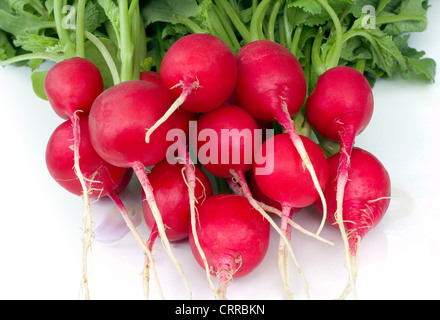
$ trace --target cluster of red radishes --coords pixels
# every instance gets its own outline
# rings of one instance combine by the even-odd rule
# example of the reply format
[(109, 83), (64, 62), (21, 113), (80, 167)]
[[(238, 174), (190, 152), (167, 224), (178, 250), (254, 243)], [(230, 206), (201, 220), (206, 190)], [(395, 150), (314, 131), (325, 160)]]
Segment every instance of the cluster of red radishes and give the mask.
[[(47, 165), (52, 176), (66, 189), (85, 198), (85, 259), (92, 235), (92, 224), (89, 199), (107, 196), (113, 199), (146, 254), (145, 280), (152, 271), (160, 289), (151, 248), (158, 235), (166, 252), (181, 275), (191, 299), (191, 291), (180, 264), (172, 252), (170, 242), (189, 237), (192, 251), (199, 264), (205, 269), (207, 278), (216, 298), (225, 298), (228, 280), (249, 274), (263, 259), (268, 249), (271, 225), (280, 235), (280, 271), (288, 298), (292, 297), (289, 286), (285, 260), (290, 256), (297, 263), (290, 244), (290, 229), (297, 226), (291, 219), (293, 213), (314, 203), (323, 213), (323, 221), (314, 237), (326, 241), (318, 236), (326, 219), (340, 228), (346, 250), (350, 281), (344, 295), (355, 290), (355, 260), (360, 240), (380, 219), (387, 209), (390, 199), (390, 179), (384, 167), (372, 154), (353, 146), (355, 137), (365, 129), (373, 113), (373, 94), (363, 74), (349, 67), (335, 67), (324, 73), (307, 99), (305, 108), (308, 121), (322, 136), (341, 142), (341, 152), (327, 159), (319, 145), (309, 138), (298, 134), (292, 118), (305, 103), (307, 92), (305, 77), (301, 65), (292, 53), (277, 43), (263, 40), (248, 43), (235, 56), (226, 44), (212, 35), (195, 34), (182, 37), (166, 53), (159, 72), (142, 72), (139, 80), (126, 81), (104, 90), (99, 70), (86, 59), (74, 58), (58, 63), (49, 71), (45, 83), (45, 91), (50, 103), (59, 116), (67, 120), (56, 129), (50, 139), (47, 150)], [(143, 188), (142, 204), (145, 220), (151, 231), (147, 241), (138, 233), (118, 196), (134, 172)], [(246, 139), (222, 139), (223, 130), (254, 133), (261, 129), (261, 122), (279, 122), (286, 132), (277, 134), (257, 143), (253, 134)], [(199, 159), (206, 171), (215, 176), (226, 180), (235, 194), (214, 194), (208, 176), (190, 155), (191, 146)], [(279, 227), (273, 220), (271, 213), (282, 217)], [(87, 268), (84, 264), (83, 283), (87, 289)], [(190, 138), (190, 126), (196, 122), (195, 134)], [(219, 285), (212, 284), (211, 275), (217, 275)], [(146, 167), (153, 167), (147, 175)]]

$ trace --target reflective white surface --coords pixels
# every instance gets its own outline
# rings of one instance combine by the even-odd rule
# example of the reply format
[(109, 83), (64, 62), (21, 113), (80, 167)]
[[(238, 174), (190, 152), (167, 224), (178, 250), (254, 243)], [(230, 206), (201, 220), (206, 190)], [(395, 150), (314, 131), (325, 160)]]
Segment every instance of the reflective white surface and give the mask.
[[(430, 85), (412, 80), (404, 81), (399, 78), (379, 81), (375, 87), (375, 111), (370, 126), (356, 139), (356, 145), (369, 151), (378, 157), (389, 171), (392, 181), (392, 200), (389, 210), (379, 225), (365, 237), (360, 250), (357, 290), (360, 299), (440, 299), (440, 207), (437, 201), (440, 196), (440, 124), (440, 76), (438, 71), (436, 84)], [(62, 122), (47, 103), (33, 95), (30, 79), (30, 71), (26, 68), (8, 67), (0, 70), (1, 115), (0, 122), (1, 213), (0, 218), (0, 299), (77, 299), (81, 272), (83, 202), (57, 185), (47, 172), (44, 156), (47, 141), (51, 133)], [(89, 274), (91, 299), (143, 299), (141, 275), (144, 258), (142, 250), (132, 235), (128, 234), (118, 241), (108, 241), (109, 234), (101, 224), (104, 219), (118, 220), (116, 208), (109, 199), (102, 199), (92, 205), (96, 236), (89, 258)], [(292, 246), (307, 279), (312, 299), (336, 299), (346, 285), (347, 276), (339, 230), (327, 225), (321, 235), (334, 242), (333, 248), (293, 230)], [(285, 299), (277, 264), (278, 235), (272, 231), (271, 245), (265, 260), (251, 275), (231, 281), (227, 293), (228, 299)], [(207, 284), (204, 271), (195, 261), (186, 241), (171, 245), (192, 287), (193, 299), (214, 299)], [(187, 299), (183, 282), (158, 241), (153, 249), (165, 299)], [(440, 33), (440, 3), (432, 0), (428, 19), (430, 23), (427, 32), (411, 35), (410, 46), (423, 50), (440, 64), (440, 48), (437, 40)], [(149, 232), (142, 217), (140, 191), (138, 182), (134, 178), (121, 199), (140, 221), (139, 229), (146, 240)], [(294, 219), (304, 227), (314, 232), (319, 225), (320, 217), (312, 207), (295, 214)], [(292, 291), (297, 299), (305, 299), (304, 289), (299, 275), (292, 262), (291, 269)], [(150, 298), (160, 298), (153, 279), (150, 290)]]

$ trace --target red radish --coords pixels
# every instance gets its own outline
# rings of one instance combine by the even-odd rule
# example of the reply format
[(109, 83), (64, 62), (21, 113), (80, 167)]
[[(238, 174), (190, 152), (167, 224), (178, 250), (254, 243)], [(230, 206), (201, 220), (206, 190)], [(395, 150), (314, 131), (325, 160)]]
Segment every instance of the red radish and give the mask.
[[(83, 58), (75, 57), (59, 62), (49, 70), (45, 79), (44, 88), (47, 97), (50, 104), (58, 116), (64, 119), (70, 119), (73, 126), (73, 140), (74, 162), (75, 173), (78, 177), (81, 184), (85, 207), (84, 216), (84, 250), (87, 251), (91, 244), (92, 234), (92, 221), (90, 209), (90, 202), (86, 182), (81, 170), (79, 159), (80, 137), (80, 130), (79, 119), (88, 115), (91, 107), (95, 99), (103, 90), (103, 80), (99, 70), (92, 62)], [(84, 270), (83, 275), (83, 285), (85, 292), (85, 299), (89, 298), (86, 273)], [(86, 260), (87, 252), (84, 252), (84, 268), (86, 268)]]
[(175, 127), (175, 120), (174, 115), (152, 134), (150, 143), (145, 143), (145, 134), (146, 128), (154, 123), (164, 114), (171, 104), (171, 100), (162, 88), (150, 82), (138, 80), (123, 82), (106, 90), (95, 101), (91, 109), (89, 124), (92, 143), (98, 154), (106, 161), (116, 166), (133, 169), (141, 184), (157, 224), (160, 237), (167, 253), (183, 279), (188, 292), (191, 298), (191, 291), (180, 264), (175, 257), (165, 232), (165, 227), (153, 193), (152, 187), (145, 171), (145, 167), (152, 166), (160, 162), (165, 158), (167, 150), (171, 143), (166, 140), (167, 132)]
[[(343, 203), (343, 216), (344, 226), (348, 236), (350, 260), (354, 269), (352, 273), (357, 274), (357, 261), (359, 246), (361, 241), (368, 232), (378, 224), (385, 213), (390, 203), (391, 191), (391, 184), (389, 174), (380, 161), (372, 154), (362, 149), (354, 147), (351, 154), (350, 167), (348, 170), (349, 179), (345, 187)], [(337, 198), (337, 187), (338, 183), (337, 178), (339, 172), (341, 152), (332, 156), (328, 159), (329, 169), (329, 178), (327, 187), (325, 193), (329, 210), (336, 211), (338, 205)], [(328, 220), (331, 224), (337, 226), (338, 224), (335, 216), (329, 215)], [(322, 210), (320, 203), (316, 203), (317, 209)], [(345, 298), (349, 291), (346, 290), (341, 298)], [(356, 296), (355, 287), (351, 288)]]
[(214, 109), (220, 106), (230, 97), (234, 90), (236, 84), (237, 72), (236, 60), (230, 48), (220, 39), (212, 35), (206, 34), (191, 34), (183, 37), (174, 43), (166, 53), (161, 63), (160, 75), (160, 79), (163, 86), (169, 93), (174, 102), (165, 115), (150, 128), (145, 136), (145, 140), (149, 142), (150, 136), (177, 108), (181, 107), (185, 110), (195, 113), (206, 112)]
[[(325, 200), (315, 170), (317, 170), (312, 164), (298, 133), (295, 128), (294, 123), (291, 117), (300, 110), (305, 100), (307, 92), (307, 86), (304, 72), (298, 60), (288, 49), (277, 43), (267, 40), (257, 40), (243, 46), (237, 54), (238, 77), (235, 93), (240, 105), (251, 113), (256, 119), (274, 122), (278, 121), (286, 130), (293, 144), (298, 151), (305, 166), (312, 178), (314, 185), (318, 192), (324, 207), (326, 209)], [(321, 231), (325, 221), (326, 210), (324, 209), (324, 217), (317, 233)]]
[[(187, 183), (182, 175), (182, 171), (185, 170), (185, 166), (181, 164), (170, 164), (164, 160), (153, 167), (148, 175), (150, 181), (154, 191), (154, 195), (164, 223), (167, 226), (166, 233), (170, 241), (177, 241), (188, 238), (188, 227), (190, 223), (190, 207)], [(199, 167), (195, 166), (196, 186), (194, 191), (197, 202), (202, 203), (206, 197), (212, 196), (213, 191), (208, 177)], [(155, 221), (151, 209), (146, 201), (145, 193), (143, 191), (143, 211), (145, 220), (148, 227), (152, 230), (155, 224)]]
[[(281, 204), (282, 208), (281, 230), (290, 240), (290, 228), (287, 223), (292, 214), (292, 208), (302, 208), (310, 205), (320, 198), (313, 181), (307, 171), (304, 170), (303, 163), (300, 155), (292, 144), (288, 133), (276, 135), (266, 140), (256, 155), (266, 152), (266, 157), (267, 161), (272, 161), (273, 169), (272, 173), (264, 175), (258, 175), (254, 173), (254, 177), (258, 186), (265, 195)], [(301, 139), (306, 151), (309, 156), (317, 175), (321, 188), (325, 189), (328, 177), (328, 169), (327, 160), (323, 151), (317, 144), (307, 137), (301, 136)], [(280, 240), (279, 253), (279, 265), (282, 270), (281, 275), (287, 280), (284, 259), (285, 261), (285, 242)], [(273, 143), (273, 154), (267, 154), (270, 150), (266, 147), (266, 143)], [(286, 292), (288, 297), (291, 298), (291, 293), (286, 280)], [(254, 167), (255, 172), (260, 166), (265, 165), (256, 163)]]
[(87, 116), (93, 103), (96, 98), (103, 90), (103, 82), (101, 74), (99, 70), (93, 63), (88, 60), (83, 58), (76, 57), (59, 62), (54, 65), (49, 71), (45, 79), (44, 88), (47, 98), (57, 115), (66, 120), (71, 119), (76, 113), (80, 112), (79, 116)]
[(351, 280), (354, 286), (354, 275), (351, 269), (349, 250), (349, 245), (346, 232), (343, 223), (343, 206), (344, 190), (349, 178), (350, 158), (355, 139), (367, 126), (372, 116), (374, 107), (374, 100), (372, 90), (368, 82), (362, 73), (350, 67), (335, 67), (325, 72), (319, 79), (315, 88), (308, 98), (306, 106), (306, 114), (311, 125), (323, 136), (327, 138), (339, 141), (341, 145), (341, 154), (337, 179), (337, 201), (338, 205), (335, 212), (336, 217), (344, 242), (346, 253), (346, 263), (349, 270)]
[[(246, 198), (235, 195), (219, 194), (207, 198), (202, 204), (198, 206), (199, 220), (196, 233), (200, 235), (200, 244), (206, 255), (212, 274), (217, 276), (219, 282), (218, 295), (220, 299), (225, 299), (228, 282), (233, 278), (243, 277), (253, 271), (262, 261), (268, 249), (270, 234), (270, 227), (268, 222), (260, 217), (255, 209), (251, 206)], [(204, 266), (198, 251), (195, 247), (191, 231), (190, 234), (190, 242), (192, 251), (199, 265)]]
[[(78, 120), (79, 124), (81, 144), (79, 147), (80, 163), (84, 177), (87, 183), (87, 192), (91, 198), (100, 199), (98, 198), (107, 197), (111, 198), (119, 210), (127, 226), (148, 256), (152, 257), (150, 252), (144, 241), (135, 227), (124, 205), (119, 197), (119, 193), (127, 186), (132, 176), (132, 170), (128, 168), (122, 168), (114, 166), (103, 160), (95, 151), (90, 140), (89, 121), (88, 117), (82, 117)], [(71, 142), (73, 138), (72, 125), (70, 121), (65, 121), (54, 130), (48, 142), (46, 152), (46, 162), (49, 172), (56, 182), (69, 192), (79, 196), (83, 195), (83, 189), (79, 180), (74, 170), (74, 152), (71, 148)], [(84, 266), (83, 272), (87, 272), (87, 266)], [(84, 250), (84, 255), (87, 251), (88, 250)]]

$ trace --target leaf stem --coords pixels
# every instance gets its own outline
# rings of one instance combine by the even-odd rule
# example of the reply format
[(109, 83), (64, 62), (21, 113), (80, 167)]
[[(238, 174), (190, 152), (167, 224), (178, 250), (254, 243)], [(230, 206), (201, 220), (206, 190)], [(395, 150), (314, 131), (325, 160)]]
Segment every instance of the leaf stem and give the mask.
[(266, 12), (272, 0), (262, 0), (255, 10), (253, 17), (251, 21), (250, 30), (250, 37), (251, 41), (261, 40), (266, 38), (265, 37), (263, 31), (262, 32), (263, 21), (265, 17)]
[(27, 60), (40, 59), (49, 60), (57, 63), (62, 61), (64, 60), (64, 56), (58, 54), (43, 52), (39, 53), (33, 53), (25, 54), (13, 57), (9, 59), (2, 61), (0, 61), (0, 66), (4, 67), (5, 66), (18, 62)]
[(337, 66), (342, 52), (343, 40), (343, 32), (341, 23), (339, 18), (333, 8), (329, 4), (326, 0), (317, 0), (330, 16), (334, 24), (336, 35), (335, 34), (336, 40), (335, 44), (332, 48), (332, 53), (328, 57), (326, 63), (326, 68), (329, 69)]
[(74, 45), (71, 40), (66, 28), (63, 26), (62, 15), (62, 7), (63, 1), (61, 0), (55, 0), (54, 3), (54, 14), (56, 29), (58, 35), (65, 54), (66, 58), (70, 58), (75, 56), (76, 52), (75, 51)]
[(242, 37), (245, 43), (247, 43), (251, 42), (251, 38), (250, 33), (248, 29), (237, 14), (229, 3), (225, 0), (214, 0), (215, 4), (220, 8), (222, 8), (233, 24)]
[(128, 11), (128, 0), (119, 0), (120, 19), (121, 37), (121, 74), (121, 81), (128, 81), (132, 79), (133, 71), (133, 47), (131, 29), (131, 23)]
[(76, 55), (79, 57), (84, 58), (85, 56), (84, 39), (85, 39), (84, 30), (84, 24), (85, 8), (86, 0), (79, 0), (78, 3), (77, 14), (76, 23), (77, 21), (76, 28)]
[(110, 53), (107, 48), (96, 36), (91, 33), (87, 31), (85, 31), (85, 37), (95, 45), (100, 52), (106, 62), (108, 66), (113, 79), (114, 85), (116, 85), (120, 83), (120, 79), (117, 67)]

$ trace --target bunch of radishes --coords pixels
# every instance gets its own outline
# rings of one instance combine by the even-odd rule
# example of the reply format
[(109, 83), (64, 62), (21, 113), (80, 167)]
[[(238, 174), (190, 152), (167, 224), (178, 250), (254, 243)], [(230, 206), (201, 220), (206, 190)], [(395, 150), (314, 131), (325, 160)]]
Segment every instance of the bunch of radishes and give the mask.
[[(92, 239), (92, 225), (89, 198), (111, 197), (147, 255), (144, 276), (146, 289), (151, 269), (160, 289), (151, 252), (152, 245), (158, 236), (168, 255), (181, 275), (190, 299), (193, 295), (180, 265), (172, 251), (170, 242), (189, 237), (192, 251), (196, 259), (205, 270), (209, 285), (218, 299), (226, 298), (227, 281), (248, 274), (262, 261), (268, 249), (271, 226), (279, 233), (279, 269), (288, 298), (292, 298), (287, 267), (289, 256), (295, 261), (301, 273), (308, 296), (307, 284), (290, 245), (291, 225), (322, 241), (327, 241), (318, 236), (326, 220), (339, 227), (345, 245), (349, 282), (342, 297), (353, 291), (355, 298), (356, 258), (361, 238), (380, 221), (390, 202), (390, 181), (386, 170), (372, 154), (353, 146), (355, 137), (365, 129), (373, 113), (373, 96), (370, 86), (362, 74), (350, 67), (335, 67), (325, 72), (320, 78), (314, 91), (307, 97), (307, 88), (303, 70), (295, 56), (281, 45), (267, 40), (258, 40), (245, 45), (235, 56), (227, 45), (214, 36), (206, 34), (191, 34), (179, 39), (166, 53), (159, 72), (143, 72), (139, 80), (123, 82), (103, 91), (102, 80), (98, 68), (83, 58), (67, 59), (55, 65), (49, 72), (45, 81), (45, 92), (55, 112), (67, 121), (57, 128), (50, 139), (47, 150), (47, 163), (50, 173), (64, 188), (83, 197), (85, 204), (85, 222), (83, 283), (87, 289), (86, 255)], [(117, 194), (127, 185), (133, 171), (143, 188), (143, 207), (145, 220), (151, 231), (150, 235), (139, 235)], [(313, 139), (299, 134), (292, 119), (303, 108), (312, 127), (323, 136), (341, 143), (341, 151), (327, 159), (322, 148)], [(292, 213), (314, 204), (323, 212), (323, 219), (315, 234), (305, 230), (292, 221)], [(226, 181), (235, 194), (214, 194), (208, 178), (209, 173)], [(258, 135), (268, 122), (280, 124), (285, 132), (263, 138)], [(239, 138), (222, 136), (226, 132), (236, 132)], [(281, 216), (281, 225), (277, 225), (271, 214)], [(214, 285), (210, 275), (218, 276), (218, 286)], [(147, 175), (146, 167), (153, 167)]]

